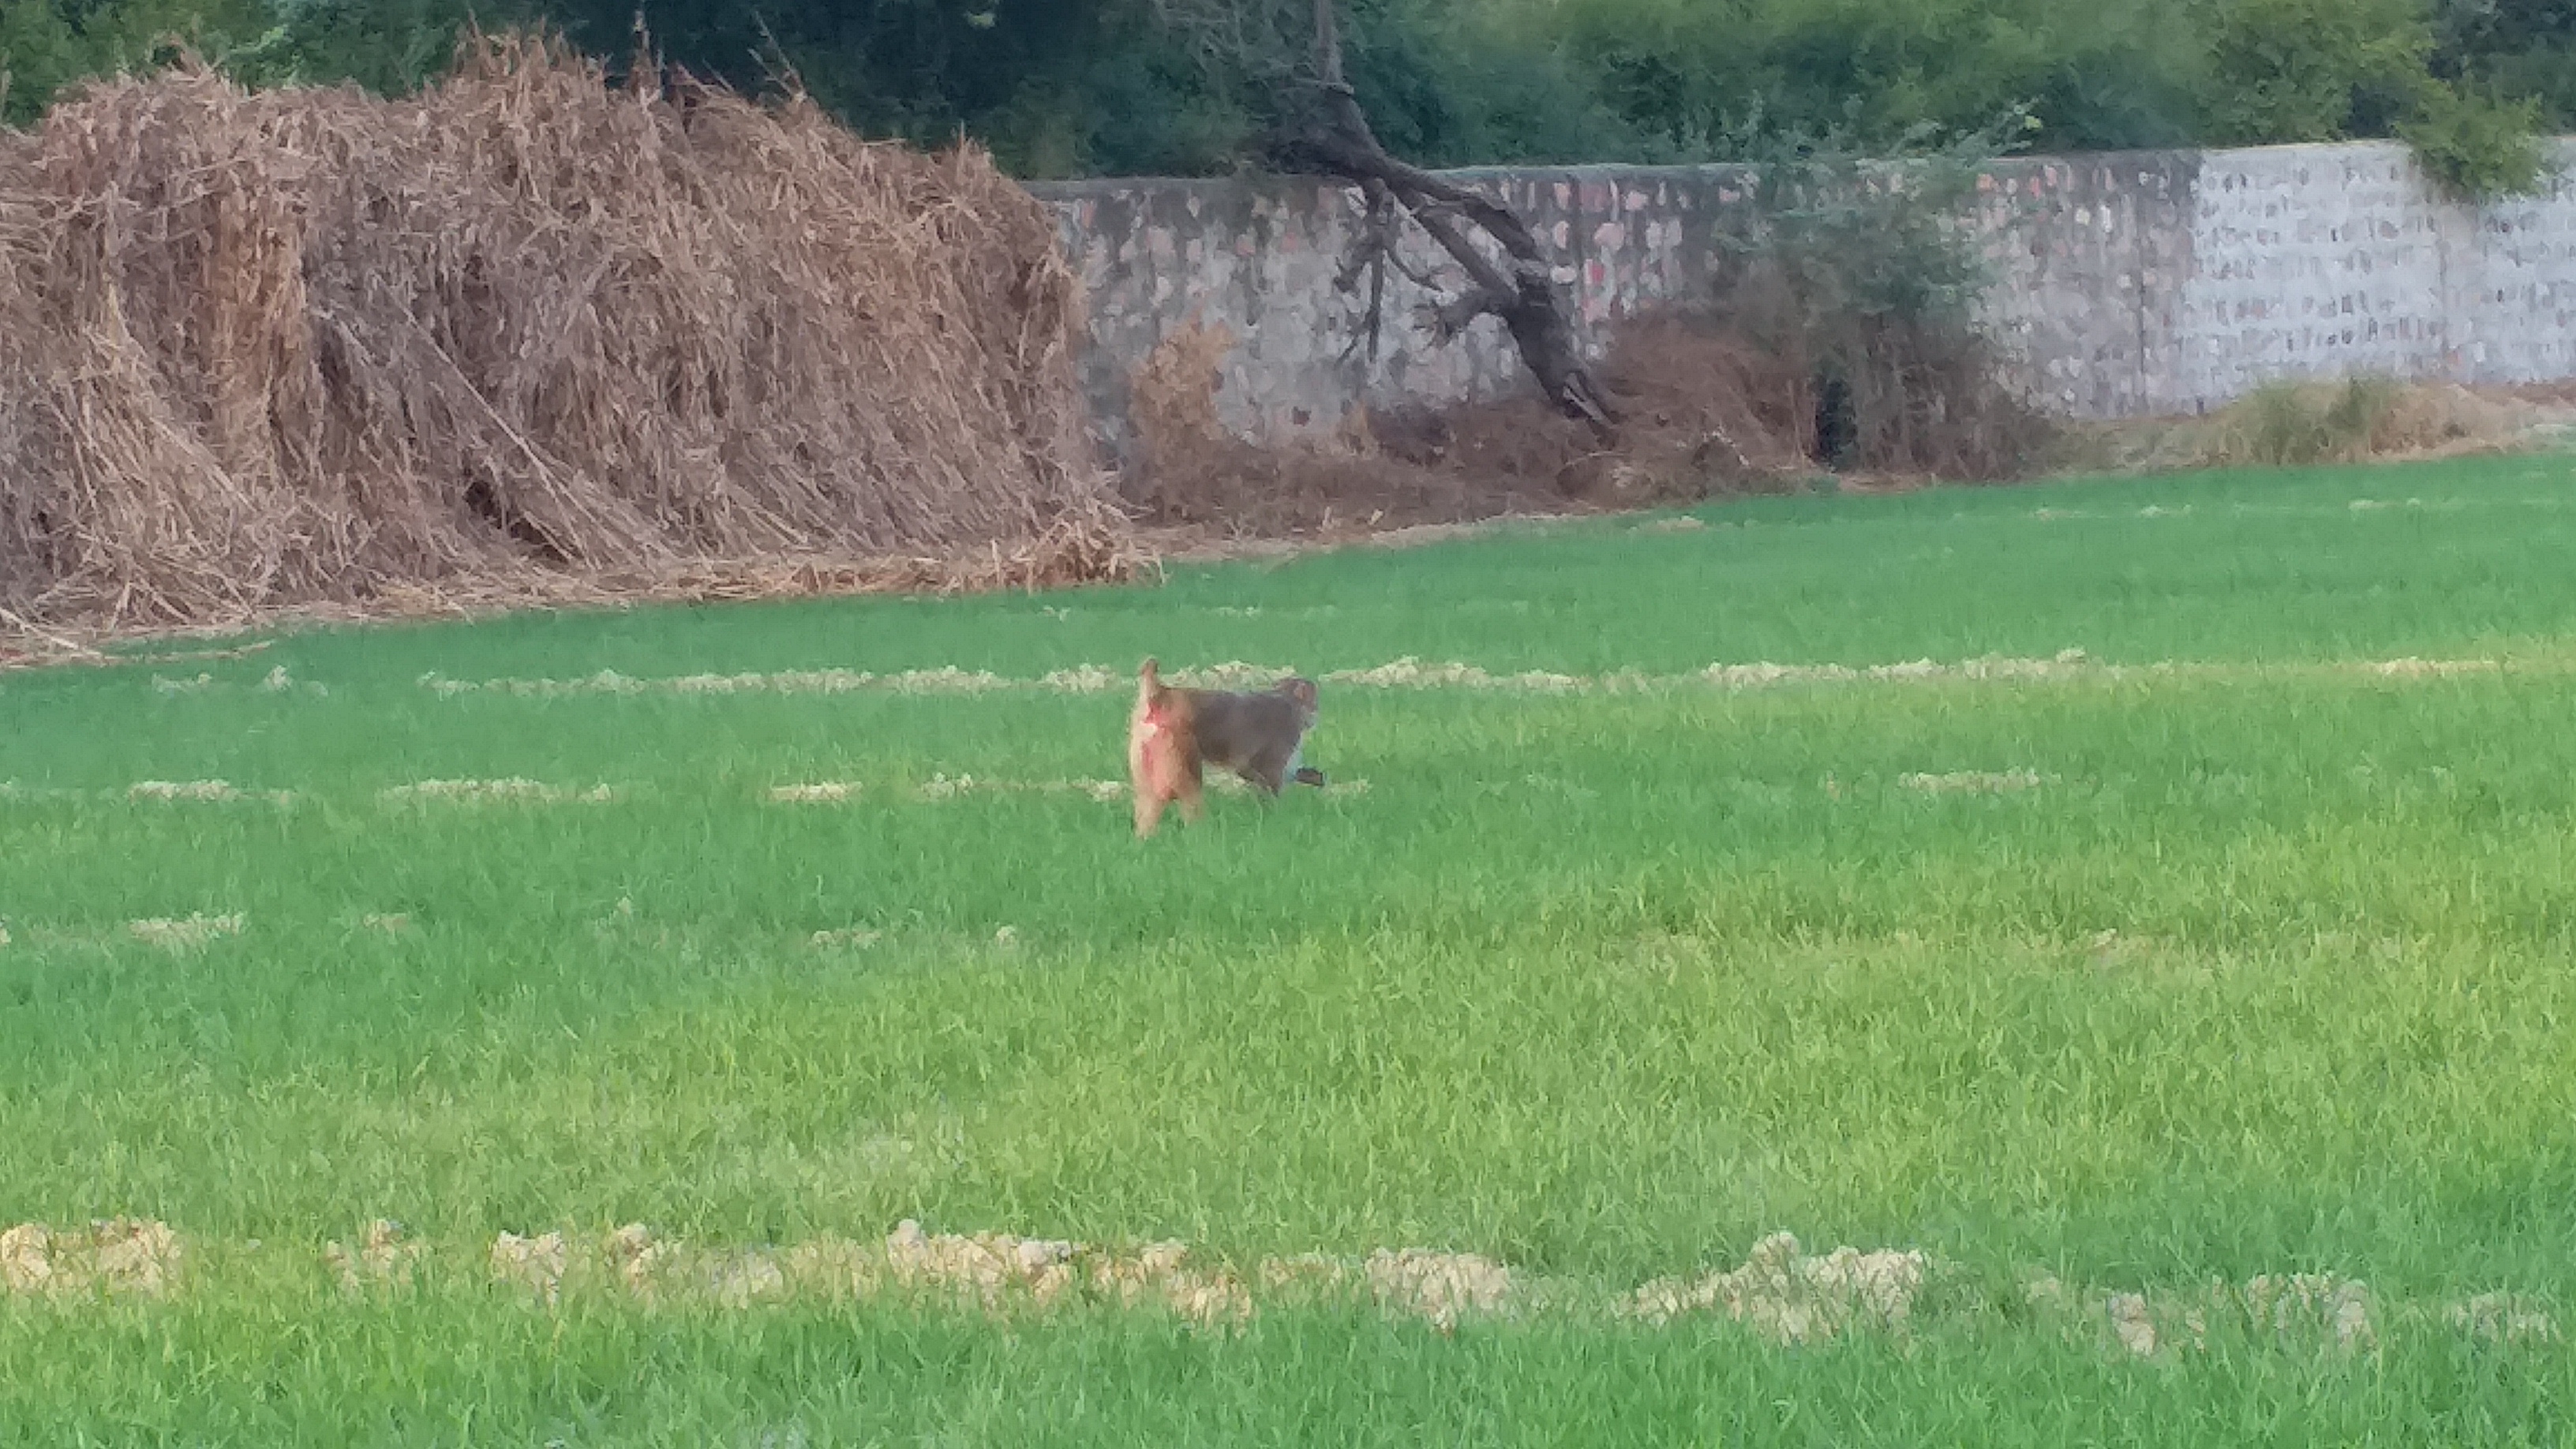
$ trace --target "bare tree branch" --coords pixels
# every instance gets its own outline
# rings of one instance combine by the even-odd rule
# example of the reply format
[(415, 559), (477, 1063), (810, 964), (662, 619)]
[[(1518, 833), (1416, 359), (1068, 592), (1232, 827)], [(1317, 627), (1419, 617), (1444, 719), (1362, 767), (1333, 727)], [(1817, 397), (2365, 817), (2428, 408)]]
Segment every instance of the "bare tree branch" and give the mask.
[[(1394, 157), (1379, 142), (1343, 73), (1336, 0), (1312, 0), (1315, 65), (1307, 97), (1273, 147), (1287, 165), (1356, 181), (1374, 206), (1381, 193), (1395, 204), (1464, 270), (1470, 285), (1465, 293), (1422, 309), (1436, 339), (1451, 341), (1478, 317), (1492, 314), (1503, 321), (1530, 372), (1559, 412), (1588, 423), (1606, 441), (1618, 417), (1584, 363), (1548, 258), (1518, 214), (1485, 195)], [(1364, 229), (1362, 247), (1376, 256), (1391, 254), (1394, 246), (1372, 226)], [(1504, 255), (1498, 261), (1473, 233), (1479, 233)], [(1380, 320), (1374, 304), (1365, 320), (1372, 333)]]
[(1339, 278), (1346, 292), (1366, 273), (1370, 298), (1347, 358), (1361, 344), (1375, 357), (1383, 318), (1385, 271), (1390, 265), (1427, 291), (1440, 292), (1429, 277), (1402, 262), (1398, 243), (1404, 219), (1417, 226), (1466, 274), (1466, 291), (1420, 309), (1423, 323), (1445, 343), (1488, 314), (1501, 320), (1551, 405), (1608, 439), (1618, 418), (1584, 362), (1550, 259), (1517, 214), (1493, 198), (1389, 155), (1374, 133), (1346, 75), (1336, 0), (1147, 0), (1150, 13), (1214, 74), (1228, 73), (1269, 89), (1261, 104), (1274, 113), (1268, 151), (1282, 169), (1332, 176), (1358, 185), (1366, 202), (1366, 221)]

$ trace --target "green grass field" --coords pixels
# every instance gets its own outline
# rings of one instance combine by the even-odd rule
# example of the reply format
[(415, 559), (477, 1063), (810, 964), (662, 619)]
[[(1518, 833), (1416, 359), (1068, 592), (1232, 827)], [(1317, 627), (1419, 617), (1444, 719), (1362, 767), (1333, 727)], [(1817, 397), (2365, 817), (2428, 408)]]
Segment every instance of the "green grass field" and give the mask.
[[(1022, 597), (679, 608), (283, 635), (248, 654), (0, 676), (0, 1222), (53, 1225), (50, 1289), (23, 1257), (0, 1303), (0, 1442), (112, 1444), (2557, 1444), (2576, 1436), (2576, 463), (2521, 457), (2398, 467), (1735, 503), (1696, 516), (1521, 527), (1458, 543), (1183, 570), (1163, 586)], [(1255, 1309), (1220, 1325), (1091, 1291), (982, 1308), (927, 1289), (638, 1292), (579, 1266), (630, 1221), (710, 1262), (772, 1262), (804, 1243), (877, 1245), (907, 1217), (933, 1233), (1011, 1232), (1123, 1251), (1176, 1237)], [(1149, 651), (1176, 667), (1243, 661), (1327, 673), (1465, 662), (1499, 681), (1328, 679), (1310, 755), (1337, 783), (1135, 842), (1117, 797), (1128, 671)], [(1641, 1319), (1622, 1308), (1650, 1280), (1731, 1268), (1777, 1229), (1805, 1245), (1925, 1254), (1908, 1312), (1796, 1343), (1720, 1309)], [(1512, 1274), (1511, 1291), (1444, 1328), (1366, 1288), (1271, 1293), (1264, 1260), (1411, 1248), (1481, 1255)], [(80, 1282), (73, 1231), (120, 1213), (167, 1223), (184, 1251), (161, 1291)], [(410, 1281), (344, 1287), (324, 1256), (383, 1216), (421, 1253)], [(576, 1261), (551, 1305), (491, 1271), (494, 1236), (557, 1232)], [(405, 786), (511, 779), (553, 793), (478, 799)], [(1038, 682), (1089, 664), (1115, 674), (1103, 690)], [(2274, 1309), (2258, 1277), (2321, 1275)]]

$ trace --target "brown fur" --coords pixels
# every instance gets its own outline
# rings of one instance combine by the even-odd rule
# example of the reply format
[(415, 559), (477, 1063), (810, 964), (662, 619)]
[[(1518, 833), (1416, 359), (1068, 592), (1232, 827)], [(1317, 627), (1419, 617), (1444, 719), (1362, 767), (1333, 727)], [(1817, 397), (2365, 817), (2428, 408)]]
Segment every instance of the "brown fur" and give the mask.
[(1129, 756), (1138, 836), (1151, 835), (1165, 806), (1178, 800), (1186, 820), (1203, 818), (1201, 789), (1206, 764), (1233, 770), (1268, 797), (1276, 797), (1291, 780), (1320, 787), (1326, 782), (1322, 772), (1298, 763), (1303, 738), (1316, 717), (1317, 691), (1313, 681), (1291, 676), (1260, 692), (1179, 689), (1162, 684), (1157, 661), (1148, 657), (1139, 668), (1139, 692), (1130, 719)]
[(1195, 741), (1189, 692), (1169, 688), (1160, 682), (1158, 662), (1150, 657), (1140, 666), (1138, 695), (1131, 714), (1128, 753), (1134, 799), (1135, 832), (1140, 839), (1152, 835), (1166, 805), (1177, 799), (1187, 820), (1203, 818), (1201, 757)]

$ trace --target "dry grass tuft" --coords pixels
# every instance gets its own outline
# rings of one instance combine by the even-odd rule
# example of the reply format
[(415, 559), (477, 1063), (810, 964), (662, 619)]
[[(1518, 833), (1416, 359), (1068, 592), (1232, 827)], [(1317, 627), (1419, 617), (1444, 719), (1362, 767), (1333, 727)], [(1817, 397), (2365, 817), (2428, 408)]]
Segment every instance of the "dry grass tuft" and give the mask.
[(407, 611), (640, 594), (1039, 586), (1121, 575), (1142, 565), (1106, 479), (1089, 463), (1072, 363), (1082, 304), (1047, 211), (969, 145), (936, 155), (856, 139), (801, 96), (769, 107), (686, 81), (612, 89), (601, 68), (544, 37), (472, 34), (450, 78), (412, 98), (380, 101), (348, 88), (250, 93), (201, 68), (102, 83), (57, 106), (34, 132), (0, 136), (0, 603), (24, 626), (150, 626), (238, 620), (284, 607)]
[(2004, 771), (1966, 771), (1939, 773), (1909, 773), (1899, 776), (1898, 783), (1904, 788), (1926, 794), (1999, 794), (2038, 788), (2047, 781), (2036, 771), (2022, 768)]
[(1901, 1329), (1930, 1267), (1923, 1253), (1911, 1250), (1862, 1251), (1846, 1246), (1820, 1256), (1802, 1255), (1795, 1236), (1781, 1231), (1758, 1242), (1742, 1265), (1697, 1280), (1661, 1279), (1640, 1289), (1632, 1301), (1633, 1311), (1656, 1323), (1693, 1311), (1720, 1311), (1785, 1344), (1817, 1341), (1862, 1324)]
[(370, 1288), (404, 1287), (412, 1284), (422, 1252), (420, 1245), (407, 1241), (400, 1225), (382, 1218), (371, 1221), (360, 1243), (353, 1248), (333, 1239), (325, 1244), (322, 1259), (345, 1290), (355, 1292)]
[(617, 797), (614, 788), (602, 783), (584, 791), (558, 787), (519, 777), (488, 780), (462, 779), (432, 779), (386, 788), (380, 797), (389, 803), (440, 800), (472, 802), (609, 803)]
[(1180, 529), (1222, 528), (1258, 536), (1368, 537), (1380, 532), (1505, 517), (1587, 512), (1793, 488), (1817, 471), (1802, 443), (1802, 385), (1736, 336), (1700, 318), (1662, 317), (1628, 321), (1617, 330), (1601, 376), (1626, 417), (1612, 446), (1532, 397), (1376, 414), (1354, 409), (1329, 436), (1257, 446), (1228, 429), (1219, 401), (1237, 339), (1227, 328), (1194, 320), (1168, 333), (1131, 374), (1129, 413), (1136, 441), (1135, 502), (1150, 521)]
[(496, 1237), (489, 1254), (494, 1281), (526, 1290), (539, 1302), (551, 1307), (557, 1302), (568, 1267), (569, 1251), (561, 1232), (550, 1232), (532, 1239), (504, 1231)]
[(875, 945), (882, 937), (882, 932), (870, 928), (848, 927), (815, 931), (809, 938), (809, 944), (818, 949), (863, 949)]
[(770, 787), (765, 798), (774, 803), (839, 803), (848, 799), (859, 791), (860, 787), (856, 782), (834, 781), (824, 781)]
[(236, 802), (243, 798), (241, 791), (224, 781), (217, 779), (178, 782), (162, 781), (140, 781), (130, 786), (127, 792), (129, 799), (144, 800), (220, 802)]
[(885, 1241), (885, 1254), (894, 1277), (900, 1283), (947, 1290), (976, 1298), (988, 1306), (996, 1305), (1007, 1291), (1023, 1290), (1041, 1306), (1058, 1300), (1076, 1281), (1073, 1263), (1078, 1247), (1069, 1241), (1036, 1239), (1001, 1233), (965, 1234), (926, 1234), (915, 1220), (905, 1219)]
[(2412, 657), (2403, 657), (2380, 661), (2372, 661), (2363, 666), (2367, 671), (2384, 677), (2413, 679), (2450, 677), (2501, 672), (2501, 662), (2493, 659), (2427, 659)]
[(2409, 382), (2382, 376), (2363, 375), (2337, 380), (2279, 379), (2263, 384), (2206, 417), (2141, 418), (2079, 425), (2084, 441), (2066, 458), (2068, 463), (2125, 472), (2244, 466), (2312, 466), (2496, 452), (2530, 445), (2566, 425), (2567, 401), (2499, 388), (2472, 389), (2452, 382)]
[(1200, 1263), (1186, 1244), (1173, 1239), (1147, 1245), (1134, 1255), (1090, 1254), (1091, 1284), (1104, 1300), (1128, 1307), (1158, 1301), (1189, 1320), (1205, 1325), (1242, 1322), (1252, 1317), (1253, 1305), (1247, 1286), (1225, 1266)]
[(128, 934), (135, 940), (176, 953), (198, 950), (219, 938), (240, 935), (246, 919), (238, 912), (214, 916), (193, 913), (184, 918), (149, 918), (130, 921), (127, 926)]
[(1423, 1316), (1443, 1333), (1453, 1330), (1462, 1314), (1499, 1312), (1506, 1306), (1514, 1287), (1510, 1269), (1479, 1254), (1407, 1249), (1396, 1251), (1380, 1249), (1373, 1252), (1362, 1268), (1369, 1286), (1381, 1303)]
[(184, 1256), (182, 1243), (175, 1232), (162, 1222), (121, 1217), (94, 1223), (86, 1232), (56, 1232), (40, 1223), (22, 1223), (0, 1232), (0, 1288), (10, 1293), (55, 1296), (108, 1292), (160, 1297), (174, 1289)]

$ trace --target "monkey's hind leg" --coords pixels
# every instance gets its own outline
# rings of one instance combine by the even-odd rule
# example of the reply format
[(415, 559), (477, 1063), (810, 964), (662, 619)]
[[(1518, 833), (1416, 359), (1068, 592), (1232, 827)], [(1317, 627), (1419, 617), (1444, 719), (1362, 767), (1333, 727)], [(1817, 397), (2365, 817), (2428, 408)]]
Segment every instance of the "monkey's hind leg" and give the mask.
[(1277, 761), (1260, 761), (1237, 770), (1238, 776), (1253, 787), (1265, 801), (1274, 799), (1283, 791), (1284, 783)]

